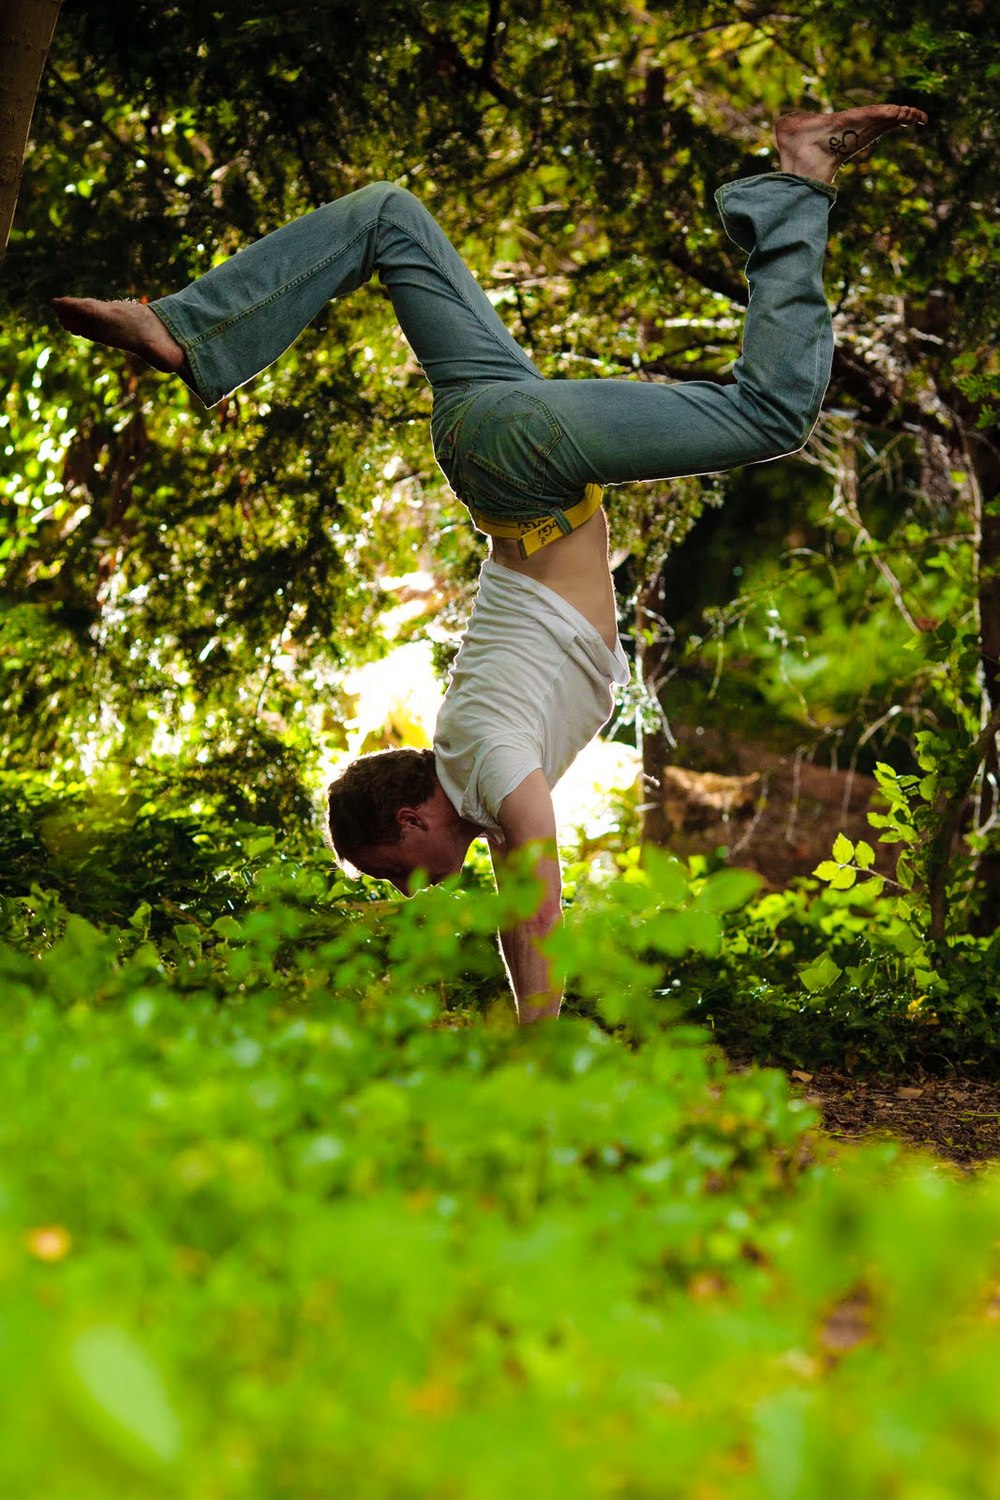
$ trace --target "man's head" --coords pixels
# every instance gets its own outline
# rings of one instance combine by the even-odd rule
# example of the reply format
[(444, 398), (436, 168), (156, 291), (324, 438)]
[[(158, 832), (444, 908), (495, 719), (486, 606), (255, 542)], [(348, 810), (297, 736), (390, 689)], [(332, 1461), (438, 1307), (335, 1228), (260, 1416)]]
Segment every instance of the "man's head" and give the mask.
[(389, 750), (364, 755), (347, 766), (328, 788), (329, 839), (337, 856), (372, 877), (388, 880), (408, 895), (410, 878), (415, 870), (424, 869), (432, 883), (460, 869), (473, 833), (456, 812), (442, 789), (436, 773), (434, 755), (430, 750)]

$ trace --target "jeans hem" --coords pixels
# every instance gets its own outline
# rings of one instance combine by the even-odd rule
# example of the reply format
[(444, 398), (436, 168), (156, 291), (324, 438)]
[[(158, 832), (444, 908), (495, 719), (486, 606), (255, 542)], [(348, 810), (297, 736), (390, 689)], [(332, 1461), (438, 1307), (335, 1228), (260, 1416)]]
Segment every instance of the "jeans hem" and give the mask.
[(773, 171), (748, 177), (731, 180), (718, 188), (714, 195), (714, 200), (720, 213), (725, 214), (725, 204), (724, 195), (731, 189), (747, 186), (757, 183), (768, 183), (785, 182), (804, 185), (826, 197), (832, 206), (836, 201), (838, 196), (837, 189), (831, 184), (803, 175), (778, 171)]
[(221, 391), (216, 394), (205, 380), (204, 373), (200, 368), (196, 352), (185, 335), (176, 325), (170, 314), (166, 312), (161, 301), (149, 304), (153, 311), (185, 353), (187, 368), (177, 372), (184, 384), (191, 390), (207, 409), (211, 409), (221, 401), (227, 393)]

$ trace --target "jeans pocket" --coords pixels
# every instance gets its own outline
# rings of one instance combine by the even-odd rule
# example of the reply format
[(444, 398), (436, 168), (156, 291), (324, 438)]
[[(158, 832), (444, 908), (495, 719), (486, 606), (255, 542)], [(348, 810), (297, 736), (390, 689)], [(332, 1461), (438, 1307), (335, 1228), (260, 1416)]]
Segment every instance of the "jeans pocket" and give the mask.
[(563, 436), (563, 430), (544, 401), (519, 389), (502, 394), (474, 421), (466, 441), (461, 443), (463, 476), (471, 504), (479, 503), (486, 512), (512, 513), (523, 507), (533, 508), (559, 502), (559, 495), (550, 495), (549, 460)]

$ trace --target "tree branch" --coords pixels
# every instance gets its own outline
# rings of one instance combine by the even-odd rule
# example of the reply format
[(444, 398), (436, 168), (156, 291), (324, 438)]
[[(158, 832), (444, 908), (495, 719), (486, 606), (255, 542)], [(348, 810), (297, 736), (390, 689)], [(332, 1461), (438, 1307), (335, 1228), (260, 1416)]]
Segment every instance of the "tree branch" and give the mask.
[(484, 41), (483, 52), (478, 72), (480, 80), (485, 83), (493, 79), (493, 64), (496, 53), (496, 45), (501, 6), (500, 0), (490, 0), (486, 34)]

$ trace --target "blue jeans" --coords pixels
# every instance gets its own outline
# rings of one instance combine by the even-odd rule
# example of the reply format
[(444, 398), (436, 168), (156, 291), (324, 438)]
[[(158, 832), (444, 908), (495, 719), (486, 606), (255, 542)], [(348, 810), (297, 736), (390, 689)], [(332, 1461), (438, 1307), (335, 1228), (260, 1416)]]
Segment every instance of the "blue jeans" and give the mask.
[(183, 290), (151, 305), (188, 355), (185, 379), (209, 408), (277, 359), (330, 300), (359, 287), (377, 271), (391, 298), (400, 326), (430, 381), (433, 393), (432, 438), (436, 458), (460, 500), (485, 517), (501, 519), (548, 516), (576, 502), (589, 482), (606, 485), (708, 472), (776, 457), (802, 447), (816, 419), (829, 377), (833, 335), (821, 278), (829, 210), (836, 193), (825, 184), (779, 172), (728, 183), (716, 196), (726, 232), (748, 256), (746, 270), (751, 292), (741, 353), (730, 386), (700, 381), (666, 384), (630, 379), (545, 379), (507, 331), (490, 302), (434, 219), (407, 190), (377, 182), (313, 211), (256, 242)]

